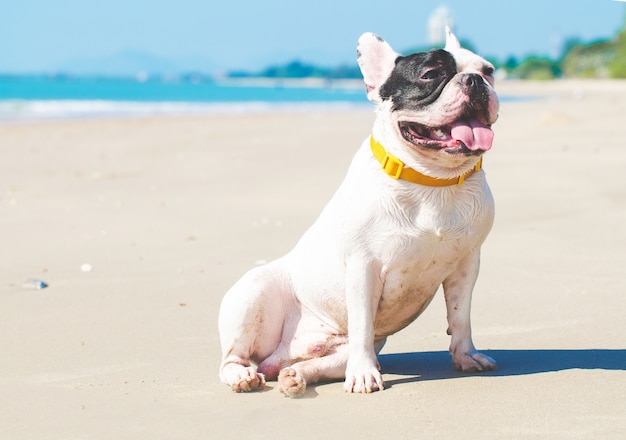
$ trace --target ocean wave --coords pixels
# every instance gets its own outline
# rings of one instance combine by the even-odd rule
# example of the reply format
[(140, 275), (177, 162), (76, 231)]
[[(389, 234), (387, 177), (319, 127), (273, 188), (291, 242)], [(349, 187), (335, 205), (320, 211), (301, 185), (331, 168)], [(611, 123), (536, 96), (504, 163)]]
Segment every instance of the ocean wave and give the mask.
[(17, 121), (63, 119), (74, 119), (112, 117), (143, 117), (165, 115), (194, 115), (228, 113), (253, 113), (279, 111), (337, 110), (360, 109), (370, 109), (371, 105), (344, 101), (326, 102), (267, 102), (263, 101), (253, 102), (230, 102), (220, 103), (174, 102), (119, 101), (97, 100), (0, 100), (0, 121)]

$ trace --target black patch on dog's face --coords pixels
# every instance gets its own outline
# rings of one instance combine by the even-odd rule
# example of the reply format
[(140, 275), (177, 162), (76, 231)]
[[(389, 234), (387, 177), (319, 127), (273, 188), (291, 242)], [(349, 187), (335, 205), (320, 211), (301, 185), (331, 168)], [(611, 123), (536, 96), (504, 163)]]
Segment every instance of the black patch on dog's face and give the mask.
[(414, 54), (405, 57), (401, 56), (396, 59), (396, 64), (390, 76), (380, 89), (380, 95), (383, 100), (391, 99), (393, 103), (393, 111), (406, 108), (418, 110), (436, 101), (447, 83), (452, 79), (457, 72), (456, 63), (452, 55), (447, 51), (440, 49), (427, 52)]

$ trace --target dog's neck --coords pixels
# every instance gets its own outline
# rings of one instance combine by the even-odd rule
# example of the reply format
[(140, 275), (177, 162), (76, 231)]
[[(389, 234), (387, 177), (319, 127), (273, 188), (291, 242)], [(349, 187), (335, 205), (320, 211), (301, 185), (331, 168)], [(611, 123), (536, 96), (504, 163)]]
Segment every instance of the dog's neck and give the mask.
[(457, 185), (462, 185), (465, 179), (481, 169), (482, 165), (482, 157), (472, 169), (456, 177), (446, 179), (438, 178), (426, 175), (406, 166), (402, 161), (388, 152), (381, 143), (375, 140), (374, 136), (370, 136), (370, 146), (374, 156), (382, 166), (382, 170), (392, 178), (411, 182), (420, 185), (434, 187), (443, 187)]

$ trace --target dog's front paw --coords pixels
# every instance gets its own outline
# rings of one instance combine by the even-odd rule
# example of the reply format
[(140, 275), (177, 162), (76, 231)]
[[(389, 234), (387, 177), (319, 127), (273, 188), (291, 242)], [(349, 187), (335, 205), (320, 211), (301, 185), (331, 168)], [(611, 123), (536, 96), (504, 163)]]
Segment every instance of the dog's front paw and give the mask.
[(293, 368), (287, 367), (280, 370), (278, 377), (279, 390), (288, 397), (297, 397), (303, 394), (306, 389), (306, 381), (302, 375)]
[(250, 392), (264, 387), (266, 382), (263, 374), (257, 372), (256, 368), (252, 367), (245, 367), (241, 365), (231, 364), (224, 368), (222, 375), (222, 381), (229, 385), (234, 392)]
[(490, 357), (477, 351), (471, 351), (473, 352), (466, 353), (459, 356), (453, 356), (453, 362), (454, 366), (458, 371), (467, 372), (480, 372), (493, 370), (497, 369), (496, 361)]
[(357, 369), (349, 369), (346, 373), (346, 378), (344, 384), (344, 391), (352, 393), (369, 393), (384, 389), (384, 385), (380, 371), (375, 367), (373, 366), (369, 368)]

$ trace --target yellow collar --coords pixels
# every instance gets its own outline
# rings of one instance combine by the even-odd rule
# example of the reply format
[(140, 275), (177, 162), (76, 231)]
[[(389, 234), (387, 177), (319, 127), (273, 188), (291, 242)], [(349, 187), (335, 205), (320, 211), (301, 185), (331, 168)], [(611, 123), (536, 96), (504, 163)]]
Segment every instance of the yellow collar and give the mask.
[(400, 179), (421, 185), (435, 187), (440, 187), (456, 185), (461, 185), (467, 177), (480, 170), (482, 166), (482, 156), (479, 160), (474, 168), (457, 177), (446, 179), (437, 178), (425, 175), (411, 168), (405, 167), (404, 163), (394, 156), (386, 151), (384, 147), (371, 136), (370, 141), (371, 149), (378, 162), (380, 162), (385, 173), (395, 179)]

